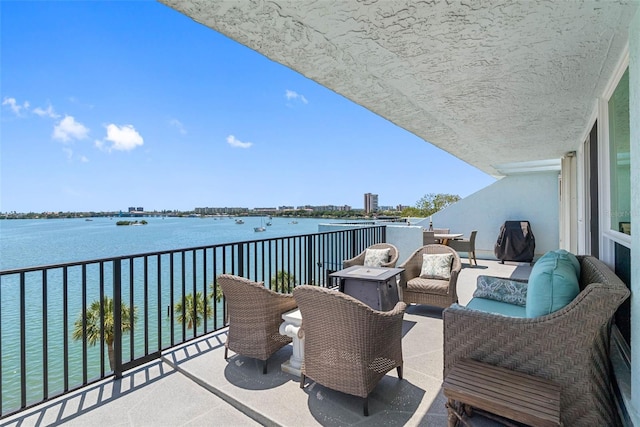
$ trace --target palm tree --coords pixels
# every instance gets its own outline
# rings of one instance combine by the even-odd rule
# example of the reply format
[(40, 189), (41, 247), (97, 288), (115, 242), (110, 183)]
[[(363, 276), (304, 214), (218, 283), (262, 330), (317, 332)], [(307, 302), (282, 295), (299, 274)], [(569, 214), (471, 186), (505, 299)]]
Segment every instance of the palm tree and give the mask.
[(176, 316), (176, 322), (181, 323), (186, 322), (188, 329), (192, 329), (194, 325), (199, 328), (204, 317), (212, 317), (212, 308), (210, 304), (206, 306), (206, 313), (205, 310), (205, 299), (202, 293), (197, 291), (195, 301), (195, 311), (194, 308), (194, 299), (192, 294), (185, 295), (183, 300), (176, 303), (174, 307), (174, 312)]
[(291, 293), (293, 288), (296, 284), (296, 279), (294, 275), (280, 269), (270, 282), (270, 289), (277, 292), (284, 293)]
[[(81, 340), (85, 338), (89, 346), (95, 346), (102, 338), (101, 325), (100, 320), (101, 312), (104, 313), (104, 341), (107, 345), (109, 362), (111, 370), (114, 370), (115, 366), (114, 337), (114, 307), (112, 297), (105, 296), (101, 305), (100, 300), (93, 301), (83, 317), (83, 313), (81, 312), (74, 324), (74, 329), (71, 336), (75, 340)], [(121, 329), (123, 333), (131, 331), (137, 319), (137, 308), (133, 306), (133, 314), (125, 303), (121, 304)], [(83, 319), (86, 326), (86, 337), (83, 333)]]
[(209, 288), (209, 293), (208, 298), (210, 299), (214, 299), (214, 286), (215, 288), (215, 302), (219, 302), (223, 299), (224, 295), (221, 287), (219, 286), (215, 287), (216, 283), (215, 281), (214, 281), (210, 283)]

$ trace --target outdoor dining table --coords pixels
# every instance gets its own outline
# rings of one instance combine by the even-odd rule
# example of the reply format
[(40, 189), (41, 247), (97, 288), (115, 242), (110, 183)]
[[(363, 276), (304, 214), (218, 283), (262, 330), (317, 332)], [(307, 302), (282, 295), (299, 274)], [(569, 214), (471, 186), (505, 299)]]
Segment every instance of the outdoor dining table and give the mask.
[(463, 233), (450, 233), (446, 234), (434, 234), (435, 239), (440, 241), (442, 245), (447, 245), (449, 240), (458, 238), (463, 236)]

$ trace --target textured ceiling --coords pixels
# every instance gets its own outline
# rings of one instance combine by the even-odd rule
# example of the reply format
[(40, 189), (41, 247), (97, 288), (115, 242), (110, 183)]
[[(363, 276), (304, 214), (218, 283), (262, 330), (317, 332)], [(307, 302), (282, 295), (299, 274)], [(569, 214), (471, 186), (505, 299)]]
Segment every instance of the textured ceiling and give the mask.
[(168, 6), (325, 86), (487, 173), (499, 175), (499, 165), (554, 159), (576, 149), (587, 128), (597, 97), (601, 95), (624, 50), (629, 22), (640, 2), (540, 0), (513, 1), (471, 0), (462, 2), (393, 0), (331, 1), (327, 0), (159, 0)]

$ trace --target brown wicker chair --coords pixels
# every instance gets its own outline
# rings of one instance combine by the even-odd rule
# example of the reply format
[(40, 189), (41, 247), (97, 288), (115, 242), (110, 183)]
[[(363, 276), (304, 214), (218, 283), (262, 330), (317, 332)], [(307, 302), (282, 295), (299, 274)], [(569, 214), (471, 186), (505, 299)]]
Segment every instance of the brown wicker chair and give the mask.
[(301, 330), (305, 340), (305, 351), (300, 385), (303, 389), (307, 377), (328, 388), (364, 398), (364, 415), (368, 416), (368, 396), (382, 377), (395, 367), (401, 380), (403, 363), (401, 342), (403, 317), (406, 305), (399, 301), (392, 311), (385, 312), (377, 311), (356, 299), (343, 293), (314, 286), (304, 285), (294, 289), (294, 296), (298, 304), (303, 321)]
[(279, 349), (292, 341), (289, 337), (279, 334), (279, 327), (283, 320), (281, 314), (296, 308), (296, 303), (292, 295), (280, 294), (265, 288), (263, 282), (254, 282), (239, 276), (224, 274), (218, 277), (218, 283), (222, 289), (228, 309), (229, 327), (228, 335), (225, 345), (224, 357), (228, 360), (228, 349), (236, 353), (263, 361), (263, 374), (267, 374), (267, 359)]
[(453, 239), (448, 241), (447, 245), (452, 248), (459, 252), (467, 252), (469, 260), (469, 264), (471, 267), (473, 259), (473, 263), (477, 266), (477, 262), (475, 252), (475, 240), (477, 232), (476, 230), (472, 231), (468, 240), (464, 239)]
[[(394, 245), (387, 243), (380, 243), (369, 246), (367, 249), (383, 249), (390, 248), (390, 257), (388, 262), (382, 264), (381, 267), (391, 268), (395, 267), (398, 259), (399, 254), (397, 249)], [(366, 250), (357, 256), (353, 258), (343, 261), (343, 268), (347, 268), (356, 265), (363, 265), (365, 258)]]
[[(406, 269), (400, 276), (400, 288), (401, 300), (408, 304), (412, 303), (430, 305), (445, 308), (458, 301), (457, 290), (457, 281), (461, 266), (460, 258), (455, 250), (447, 246), (439, 244), (432, 244), (423, 246), (417, 250), (402, 264), (398, 267)], [(451, 269), (451, 278), (448, 280), (420, 278), (423, 260), (423, 254), (445, 254), (448, 253), (453, 253), (453, 261)]]
[(560, 310), (545, 316), (530, 318), (517, 318), (468, 309), (455, 304), (443, 311), (444, 334), (444, 373), (445, 377), (459, 360), (467, 358), (554, 381), (561, 387), (561, 420), (564, 426), (613, 426), (619, 424), (611, 392), (609, 346), (611, 320), (617, 308), (626, 300), (630, 293), (624, 284), (605, 264), (592, 256), (578, 256), (581, 265), (580, 284), (581, 291), (572, 302)]

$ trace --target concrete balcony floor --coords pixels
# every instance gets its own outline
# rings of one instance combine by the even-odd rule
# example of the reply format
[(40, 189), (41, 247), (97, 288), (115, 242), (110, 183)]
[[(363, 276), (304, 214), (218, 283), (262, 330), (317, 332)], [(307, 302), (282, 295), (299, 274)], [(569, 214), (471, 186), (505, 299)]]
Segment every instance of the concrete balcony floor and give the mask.
[[(213, 425), (236, 426), (266, 425), (299, 426), (347, 426), (366, 425), (447, 426), (447, 413), (441, 387), (443, 367), (441, 309), (413, 305), (406, 310), (403, 333), (404, 379), (399, 381), (394, 370), (390, 371), (380, 382), (369, 397), (369, 417), (363, 416), (361, 399), (331, 390), (309, 381), (304, 389), (299, 389), (299, 378), (281, 371), (280, 364), (288, 360), (292, 351), (289, 344), (269, 359), (267, 375), (261, 374), (261, 363), (232, 353), (228, 361), (223, 358), (226, 329), (164, 353), (163, 358), (126, 373), (120, 381), (106, 380), (2, 420), (1, 426), (69, 425), (88, 426), (209, 426)], [(463, 269), (459, 277), (458, 288), (460, 303), (465, 305), (471, 297), (479, 274), (518, 278), (528, 278), (530, 265), (480, 260), (477, 267), (470, 268), (463, 258)], [(501, 424), (474, 415), (474, 425), (493, 426)]]

